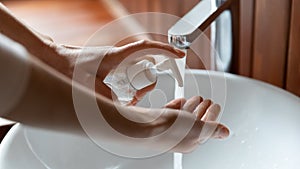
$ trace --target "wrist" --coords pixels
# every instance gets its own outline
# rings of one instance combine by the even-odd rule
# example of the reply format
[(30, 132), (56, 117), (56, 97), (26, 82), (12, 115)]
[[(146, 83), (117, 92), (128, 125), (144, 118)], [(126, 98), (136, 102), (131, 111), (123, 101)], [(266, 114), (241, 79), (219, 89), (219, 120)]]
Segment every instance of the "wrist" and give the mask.
[(42, 45), (42, 47), (40, 47), (40, 51), (33, 55), (37, 57), (42, 61), (50, 66), (59, 72), (70, 77), (72, 71), (71, 70), (70, 62), (69, 58), (64, 55), (60, 54), (59, 49), (60, 49), (60, 45), (58, 45), (53, 42), (48, 41), (44, 41)]

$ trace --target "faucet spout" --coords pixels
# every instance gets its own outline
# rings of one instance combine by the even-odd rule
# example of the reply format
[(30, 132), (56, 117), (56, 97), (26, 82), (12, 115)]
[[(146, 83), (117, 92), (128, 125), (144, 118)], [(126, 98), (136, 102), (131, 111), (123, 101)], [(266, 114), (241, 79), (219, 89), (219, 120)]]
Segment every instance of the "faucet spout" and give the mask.
[(202, 0), (192, 9), (184, 16), (171, 27), (168, 31), (168, 40), (170, 44), (178, 48), (183, 49), (188, 49), (194, 40), (201, 35), (204, 30), (224, 11), (229, 8), (233, 0)]

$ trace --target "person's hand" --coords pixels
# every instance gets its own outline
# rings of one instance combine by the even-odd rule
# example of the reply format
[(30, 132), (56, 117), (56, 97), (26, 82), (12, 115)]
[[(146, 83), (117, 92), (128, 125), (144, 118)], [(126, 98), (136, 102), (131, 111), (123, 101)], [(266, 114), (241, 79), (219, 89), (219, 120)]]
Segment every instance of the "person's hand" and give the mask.
[[(185, 53), (180, 50), (176, 49), (168, 44), (163, 43), (155, 41), (143, 40), (135, 42), (126, 45), (109, 51), (102, 61), (100, 67), (98, 75), (102, 81), (109, 72), (110, 70), (115, 68), (125, 59), (130, 55), (136, 52), (142, 51), (143, 53), (144, 54), (138, 56), (138, 58), (134, 58), (134, 56), (127, 61), (126, 63), (130, 65), (134, 64), (140, 60), (142, 60), (146, 59), (154, 63), (155, 62), (153, 58), (152, 57), (148, 57), (148, 55), (152, 55), (163, 54), (163, 55), (168, 57), (179, 58), (184, 57)], [(142, 99), (146, 93), (150, 91), (154, 88), (156, 84), (155, 84), (148, 86), (136, 92), (136, 94), (133, 99), (128, 105), (134, 105), (138, 103), (138, 101)], [(149, 49), (151, 50), (146, 50)]]
[[(180, 109), (190, 113), (195, 117), (199, 126), (193, 128), (191, 129), (196, 131), (191, 131), (189, 135), (184, 139), (182, 141), (178, 146), (176, 146), (174, 150), (183, 151), (183, 152), (188, 151), (188, 152), (194, 149), (198, 145), (204, 142), (210, 138), (223, 139), (229, 136), (229, 129), (225, 126), (217, 122), (220, 114), (221, 109), (220, 105), (214, 103), (208, 99), (204, 99), (200, 96), (195, 96), (187, 100), (183, 98), (173, 100), (164, 106), (167, 108), (176, 109)], [(204, 124), (210, 127), (203, 128)], [(194, 134), (191, 133), (196, 133)]]
[[(173, 100), (164, 106), (166, 107), (159, 109), (150, 109), (133, 106), (114, 108), (118, 105), (113, 105), (109, 108), (110, 114), (103, 114), (107, 122), (118, 132), (129, 137), (136, 138), (153, 138), (154, 140), (149, 142), (149, 147), (159, 150), (165, 149), (167, 145), (170, 151), (177, 152), (187, 153), (192, 151), (201, 144), (211, 138), (218, 139), (223, 139), (229, 136), (229, 129), (224, 125), (217, 122), (218, 116), (219, 118), (221, 108), (218, 104), (214, 104), (211, 100), (204, 99), (198, 95), (187, 100), (182, 98)], [(179, 122), (175, 123), (178, 118), (180, 118)], [(100, 111), (105, 112), (104, 107)], [(105, 106), (100, 104), (100, 108)], [(179, 144), (174, 145), (174, 141)], [(155, 142), (155, 145), (150, 144)], [(144, 144), (143, 140), (140, 140)], [(137, 142), (136, 144), (142, 144)]]
[[(84, 69), (88, 73), (93, 74), (98, 69), (97, 73), (94, 75), (96, 76), (95, 85), (96, 92), (97, 92), (111, 99), (112, 92), (103, 82), (104, 79), (111, 70), (114, 69), (128, 57), (136, 52), (142, 51), (142, 56), (130, 58), (126, 63), (131, 64), (139, 60), (143, 59), (147, 59), (152, 62), (154, 62), (153, 58), (146, 56), (149, 55), (153, 55), (162, 54), (168, 57), (179, 58), (184, 57), (184, 52), (174, 48), (167, 44), (159, 42), (146, 40), (142, 40), (119, 47), (74, 47), (61, 45), (56, 48), (59, 54), (69, 59), (70, 61), (70, 66), (73, 70), (75, 66), (79, 66)], [(134, 105), (148, 92), (152, 90), (156, 86), (154, 84), (137, 91), (135, 96), (129, 105)]]

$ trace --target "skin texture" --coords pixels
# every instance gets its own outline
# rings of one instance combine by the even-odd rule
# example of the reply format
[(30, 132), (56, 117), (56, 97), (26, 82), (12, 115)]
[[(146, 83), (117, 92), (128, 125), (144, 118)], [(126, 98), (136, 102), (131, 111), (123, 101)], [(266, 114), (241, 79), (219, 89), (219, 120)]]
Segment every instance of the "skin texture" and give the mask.
[[(167, 56), (180, 58), (185, 54), (167, 44), (146, 40), (144, 40), (132, 43), (119, 47), (106, 48), (102, 47), (73, 47), (55, 44), (51, 39), (32, 30), (12, 15), (4, 6), (0, 4), (0, 32), (24, 46), (32, 55), (29, 61), (32, 68), (27, 90), (24, 94), (23, 98), (11, 113), (5, 117), (30, 125), (48, 128), (61, 129), (71, 132), (78, 132), (84, 134), (77, 119), (72, 98), (72, 84), (71, 81), (75, 65), (83, 69), (85, 73), (96, 77), (95, 85), (96, 83), (95, 91), (88, 90), (85, 94), (94, 97), (94, 93), (102, 114), (108, 123), (117, 131), (128, 136), (140, 138), (153, 136), (163, 132), (174, 123), (180, 112), (186, 122), (193, 124), (192, 128), (184, 139), (177, 145), (171, 149), (171, 151), (184, 152), (190, 152), (196, 147), (210, 138), (221, 139), (226, 138), (229, 134), (228, 128), (216, 121), (220, 112), (220, 106), (199, 96), (193, 97), (187, 100), (183, 98), (174, 100), (167, 104), (164, 108), (158, 109), (149, 109), (132, 106), (122, 106), (111, 102), (112, 94), (110, 90), (102, 81), (109, 72), (118, 65), (131, 54), (137, 51), (151, 49), (146, 54), (155, 54), (159, 52), (165, 51)], [(130, 105), (135, 105), (146, 93), (154, 88), (155, 84), (138, 91)], [(156, 117), (160, 114), (159, 118), (147, 123), (139, 123), (124, 118), (129, 115), (134, 118), (147, 120)], [(177, 139), (178, 135), (172, 135), (165, 138), (151, 146), (156, 148), (160, 144), (167, 143), (172, 140)], [(93, 74), (90, 68), (95, 66), (95, 60), (103, 59), (97, 72)], [(115, 140), (114, 136), (104, 131), (99, 131), (105, 138)], [(125, 117), (121, 115), (118, 110), (122, 110), (126, 115)], [(133, 62), (142, 58), (134, 58)], [(58, 113), (60, 118), (56, 118)], [(150, 59), (145, 56), (145, 59)]]

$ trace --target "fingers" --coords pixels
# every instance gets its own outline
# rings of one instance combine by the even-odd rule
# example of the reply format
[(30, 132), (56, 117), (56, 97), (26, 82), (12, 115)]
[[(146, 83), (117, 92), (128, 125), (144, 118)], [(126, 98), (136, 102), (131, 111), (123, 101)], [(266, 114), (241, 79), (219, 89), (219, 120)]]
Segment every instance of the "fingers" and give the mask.
[(150, 85), (145, 87), (145, 88), (142, 89), (137, 91), (135, 95), (135, 97), (139, 100), (140, 100), (149, 92), (155, 88), (156, 83), (154, 83)]
[(200, 126), (201, 128), (201, 132), (199, 137), (201, 141), (200, 142), (206, 141), (207, 139), (212, 138), (217, 138), (221, 139), (227, 137), (229, 134), (229, 129), (223, 125), (220, 124), (215, 121), (217, 121), (220, 114), (221, 109), (220, 105), (216, 104), (214, 104), (211, 100), (207, 99), (204, 100), (199, 96), (195, 97), (193, 97), (187, 100), (183, 107), (183, 111), (184, 110), (191, 112), (196, 116), (197, 120), (199, 120), (204, 123)]
[(205, 114), (207, 110), (210, 106), (212, 102), (210, 101), (212, 100), (206, 99), (204, 101), (200, 103), (194, 111), (193, 113), (197, 118), (197, 119), (201, 120), (202, 118)]
[(136, 97), (132, 97), (134, 98), (127, 104), (125, 105), (128, 106), (135, 106), (139, 101)]
[(210, 100), (208, 99), (202, 100), (204, 99), (200, 96), (195, 96), (187, 100), (183, 99), (185, 98), (177, 99), (176, 99), (168, 103), (165, 107), (165, 108), (180, 109), (190, 112), (195, 115), (198, 120), (207, 121), (217, 121), (220, 114), (221, 109), (220, 105), (216, 104), (212, 104), (214, 103)]
[(220, 139), (224, 139), (228, 137), (230, 133), (230, 131), (227, 127), (222, 124), (218, 124), (218, 125), (213, 134), (211, 137), (213, 138)]
[(206, 141), (211, 138), (220, 139), (224, 139), (229, 136), (230, 132), (228, 128), (224, 125), (216, 122), (212, 122), (208, 121), (208, 122), (201, 121), (200, 124), (202, 126), (198, 127), (201, 128), (201, 129), (198, 140), (198, 144), (202, 144)]
[(197, 119), (205, 121), (215, 121), (218, 119), (221, 109), (220, 105), (216, 104), (213, 104), (211, 100), (207, 99), (203, 100), (203, 98), (199, 96), (195, 96), (187, 100), (183, 107), (183, 110), (187, 110), (185, 111), (192, 112), (197, 118)]
[(201, 119), (204, 121), (216, 121), (218, 119), (221, 109), (221, 107), (217, 104), (212, 104), (207, 110), (203, 118)]
[(203, 101), (203, 98), (199, 96), (195, 96), (187, 100), (183, 107), (183, 110), (185, 110), (189, 112), (193, 112), (196, 107)]
[(188, 153), (192, 151), (201, 144), (205, 143), (205, 142), (211, 138), (218, 139), (224, 139), (228, 137), (230, 133), (229, 129), (225, 126), (216, 122), (206, 122), (199, 120), (197, 120), (194, 124), (194, 125), (190, 131), (186, 136), (178, 145), (174, 147), (173, 151), (177, 152)]
[(136, 92), (134, 97), (133, 97), (132, 101), (131, 101), (126, 105), (129, 106), (133, 106), (137, 104), (140, 100), (142, 100), (143, 97), (149, 92), (155, 88), (156, 83), (153, 84), (148, 86), (140, 90), (139, 90)]
[(160, 54), (166, 54), (166, 56), (170, 56), (169, 54), (164, 52), (165, 51), (166, 51), (170, 52), (176, 56), (173, 57), (181, 58), (185, 56), (185, 53), (182, 51), (173, 47), (168, 44), (160, 42), (154, 41), (145, 40), (141, 40), (133, 43), (131, 43), (121, 47), (122, 48), (125, 50), (127, 50), (127, 52), (132, 53), (142, 50), (155, 48), (156, 49), (160, 49), (163, 51), (155, 50), (148, 51), (147, 55), (148, 54), (153, 54), (151, 55)]
[(181, 107), (185, 104), (186, 100), (185, 98), (177, 98), (179, 99), (175, 99), (171, 101), (165, 105), (165, 108), (176, 109), (181, 109)]

